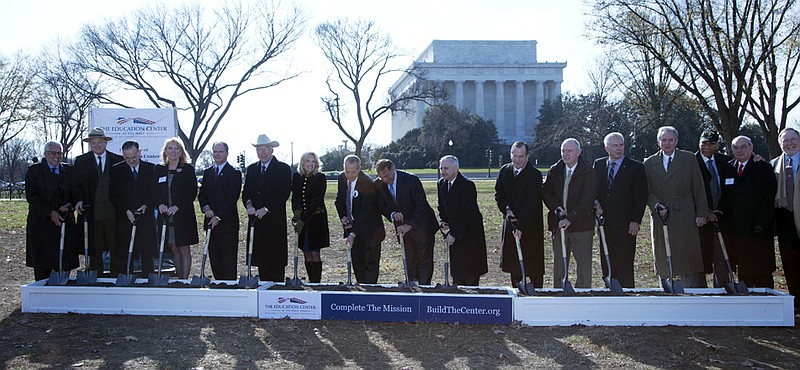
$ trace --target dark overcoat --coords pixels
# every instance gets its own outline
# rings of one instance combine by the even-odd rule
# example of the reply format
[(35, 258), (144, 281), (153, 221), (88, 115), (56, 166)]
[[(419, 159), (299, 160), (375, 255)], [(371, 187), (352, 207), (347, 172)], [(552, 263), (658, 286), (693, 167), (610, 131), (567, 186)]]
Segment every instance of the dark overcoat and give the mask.
[[(301, 231), (298, 240), (304, 241), (307, 237), (310, 249), (318, 249), (330, 246), (330, 237), (327, 212), (324, 201), (327, 185), (327, 181), (324, 174), (318, 172), (311, 176), (307, 177), (297, 173), (293, 173), (292, 186), (292, 209), (295, 213), (299, 213), (301, 219), (304, 223), (304, 227)], [(302, 244), (297, 247), (302, 249)]]
[[(220, 219), (219, 224), (214, 228), (214, 232), (231, 232), (238, 233), (239, 229), (239, 224), (238, 201), (241, 193), (242, 183), (242, 175), (240, 171), (227, 162), (216, 177), (214, 174), (214, 166), (208, 168), (203, 172), (202, 183), (199, 190), (198, 199), (201, 209), (208, 205)], [(204, 216), (203, 229), (208, 229), (210, 220)]]
[(469, 279), (480, 276), (488, 272), (486, 244), (483, 220), (477, 201), (477, 192), (475, 184), (459, 172), (448, 191), (448, 181), (442, 177), (437, 183), (438, 203), (438, 211), (441, 222), (447, 222), (450, 228), (449, 234), (455, 238), (455, 243), (450, 246), (450, 273), (454, 279)]
[[(359, 172), (355, 187), (356, 193), (353, 199), (352, 208), (353, 217), (352, 224), (352, 232), (356, 234), (356, 238), (362, 238), (369, 245), (378, 245), (385, 237), (385, 230), (379, 209), (378, 196), (379, 183), (375, 183), (370, 177), (359, 170)], [(344, 174), (340, 174), (338, 178), (337, 191), (335, 205), (340, 220), (347, 216), (346, 202), (347, 192), (347, 181)]]
[[(595, 224), (593, 205), (596, 198), (597, 178), (589, 163), (579, 158), (571, 178), (567, 195), (566, 209), (567, 213), (566, 219), (570, 221), (570, 226), (565, 230), (572, 232), (592, 231)], [(550, 169), (546, 180), (543, 186), (543, 197), (545, 205), (549, 208), (548, 217), (548, 224), (549, 230), (554, 231), (558, 230), (558, 218), (554, 210), (563, 205), (563, 194), (566, 164), (560, 159)]]
[(519, 227), (523, 233), (520, 243), (522, 251), (526, 273), (530, 276), (544, 276), (544, 233), (543, 229), (542, 176), (541, 172), (528, 162), (519, 175), (515, 177), (512, 163), (502, 166), (498, 175), (495, 186), (495, 200), (503, 219), (502, 236), (501, 265), (502, 271), (517, 275), (521, 275), (515, 240), (512, 234), (512, 227), (505, 217), (507, 209), (511, 209), (517, 218)]
[[(199, 243), (195, 202), (198, 190), (194, 167), (187, 163), (177, 167), (172, 181), (171, 192), (168, 191), (168, 168), (160, 164), (155, 166), (154, 173), (154, 184), (152, 191), (155, 206), (162, 204), (169, 206), (174, 205), (178, 207), (178, 212), (172, 216), (175, 235), (175, 246), (185, 246)], [(170, 193), (172, 198), (172, 203), (168, 202)]]
[[(26, 199), (29, 205), (26, 226), (26, 266), (38, 269), (59, 270), (59, 253), (61, 234), (61, 228), (52, 223), (50, 219), (50, 212), (69, 202), (74, 205), (73, 189), (72, 184), (74, 174), (72, 166), (65, 164), (60, 164), (59, 174), (53, 174), (44, 161), (30, 166), (26, 174), (25, 183)], [(65, 216), (65, 237), (63, 261), (63, 270), (70, 270), (78, 267), (78, 263), (75, 221), (71, 211)]]
[(242, 202), (246, 206), (249, 200), (255, 209), (266, 207), (269, 212), (261, 220), (256, 220), (253, 238), (253, 256), (252, 263), (257, 266), (286, 267), (288, 260), (288, 246), (286, 204), (291, 192), (291, 171), (289, 166), (273, 156), (266, 171), (262, 176), (259, 161), (248, 166), (242, 193)]
[[(84, 204), (93, 206), (86, 212), (89, 222), (88, 226), (89, 238), (89, 251), (90, 255), (94, 255), (94, 224), (93, 220), (96, 213), (102, 214), (103, 219), (112, 219), (114, 214), (113, 206), (109, 204), (97, 206), (96, 201), (98, 196), (110, 198), (110, 186), (103, 188), (98, 186), (101, 174), (99, 173), (96, 161), (96, 155), (90, 151), (75, 158), (73, 167), (75, 174), (72, 180), (72, 184), (75, 203), (82, 200)], [(106, 163), (104, 167), (105, 176), (109, 176), (110, 172), (115, 164), (125, 161), (122, 156), (106, 150)], [(83, 240), (83, 227), (81, 226), (77, 231), (79, 240)], [(80, 253), (83, 253), (83, 249), (79, 247)]]
[[(715, 152), (713, 156), (713, 160), (717, 169), (720, 186), (720, 199), (715, 208), (712, 203), (711, 186), (711, 173), (702, 155), (698, 150), (695, 154), (703, 179), (703, 182), (706, 194), (707, 203), (710, 210), (717, 210), (724, 201), (728, 187), (724, 184), (727, 179), (733, 179), (736, 175), (736, 170), (728, 163), (733, 159), (726, 155)], [(709, 273), (713, 272), (713, 251), (715, 240), (717, 237), (714, 227), (710, 223), (699, 228), (699, 234), (701, 245), (705, 273)]]
[(110, 173), (110, 199), (116, 211), (115, 220), (115, 241), (116, 251), (123, 256), (129, 248), (132, 226), (126, 215), (126, 211), (134, 211), (144, 205), (148, 208), (136, 221), (137, 228), (134, 246), (134, 252), (141, 253), (146, 256), (152, 255), (157, 250), (157, 234), (155, 217), (156, 207), (152, 193), (152, 188), (155, 181), (155, 164), (141, 160), (138, 168), (136, 181), (134, 179), (131, 167), (124, 161), (113, 166)]

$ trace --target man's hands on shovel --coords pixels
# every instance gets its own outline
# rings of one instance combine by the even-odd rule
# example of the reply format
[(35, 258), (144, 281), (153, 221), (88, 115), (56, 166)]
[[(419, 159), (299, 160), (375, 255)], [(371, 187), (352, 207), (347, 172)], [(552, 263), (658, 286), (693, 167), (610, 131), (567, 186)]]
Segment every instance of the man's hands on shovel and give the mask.
[(441, 222), (440, 225), (440, 232), (441, 232), (446, 245), (450, 246), (454, 244), (456, 240), (450, 233), (450, 228), (448, 223), (446, 222)]
[(563, 229), (567, 229), (571, 224), (571, 223), (566, 217), (566, 212), (563, 208), (559, 206), (554, 211), (556, 215), (559, 219), (558, 223), (558, 227)]

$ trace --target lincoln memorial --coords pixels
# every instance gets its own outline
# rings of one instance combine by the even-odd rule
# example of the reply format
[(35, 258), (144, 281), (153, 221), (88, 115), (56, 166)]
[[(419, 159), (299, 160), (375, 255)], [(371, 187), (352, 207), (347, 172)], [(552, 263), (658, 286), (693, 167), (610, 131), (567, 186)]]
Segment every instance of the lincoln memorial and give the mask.
[[(566, 62), (537, 62), (536, 41), (468, 41), (434, 40), (414, 62), (414, 67), (423, 71), (429, 80), (441, 82), (447, 92), (447, 103), (455, 106), (459, 109), (466, 109), (494, 122), (501, 142), (508, 144), (517, 140), (532, 142), (534, 129), (538, 122), (539, 110), (544, 101), (554, 99), (561, 94), (561, 85)], [(412, 113), (394, 112), (392, 118), (392, 140), (397, 140), (411, 129), (421, 127), (426, 103), (416, 102)], [(406, 75), (391, 87), (390, 94), (399, 94), (414, 82), (411, 76)]]

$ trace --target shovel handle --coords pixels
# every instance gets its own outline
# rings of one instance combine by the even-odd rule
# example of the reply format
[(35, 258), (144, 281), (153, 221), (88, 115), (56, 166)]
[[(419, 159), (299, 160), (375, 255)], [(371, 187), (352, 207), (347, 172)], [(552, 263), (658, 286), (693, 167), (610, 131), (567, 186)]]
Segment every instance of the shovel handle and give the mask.
[(250, 237), (248, 241), (248, 254), (252, 255), (253, 251), (253, 243), (254, 235), (253, 237), (254, 230), (254, 226), (251, 222), (249, 230), (250, 232)]
[(128, 254), (129, 252), (129, 254), (133, 252), (134, 245), (136, 233), (136, 229), (137, 227), (135, 223), (132, 226), (131, 236), (130, 240)]
[(206, 232), (206, 239), (204, 245), (204, 249), (203, 254), (204, 256), (208, 254), (208, 250), (210, 242), (211, 233), (212, 229), (210, 227)]
[(671, 250), (669, 238), (668, 226), (665, 223), (663, 226), (663, 232), (665, 244), (666, 257), (671, 258)]

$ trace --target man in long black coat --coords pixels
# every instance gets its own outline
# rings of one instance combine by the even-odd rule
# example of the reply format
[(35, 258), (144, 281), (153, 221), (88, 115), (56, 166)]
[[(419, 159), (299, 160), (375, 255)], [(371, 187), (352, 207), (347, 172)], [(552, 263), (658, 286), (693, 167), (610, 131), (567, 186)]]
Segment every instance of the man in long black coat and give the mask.
[[(775, 230), (777, 234), (781, 260), (787, 287), (790, 294), (796, 297), (800, 296), (800, 182), (797, 175), (800, 164), (800, 133), (793, 128), (787, 127), (778, 134), (778, 142), (783, 153), (770, 161), (777, 183), (777, 190), (775, 198)], [(794, 299), (795, 314), (799, 312), (800, 304), (800, 299)]]
[(73, 168), (67, 164), (60, 163), (63, 155), (61, 144), (52, 141), (45, 144), (44, 149), (44, 160), (29, 167), (25, 179), (26, 200), (29, 204), (26, 227), (26, 266), (34, 268), (34, 276), (36, 281), (48, 278), (51, 272), (59, 270), (59, 254), (62, 222), (65, 226), (65, 233), (64, 250), (62, 266), (64, 272), (78, 267), (78, 260), (75, 242), (75, 224), (71, 209), (74, 202), (71, 184), (74, 173)]
[[(611, 262), (612, 278), (617, 278), (622, 287), (631, 288), (635, 287), (634, 270), (634, 262), (636, 243), (636, 237), (639, 232), (647, 201), (648, 189), (643, 164), (624, 155), (624, 136), (617, 132), (607, 134), (604, 140), (605, 149), (609, 156), (598, 158), (593, 165), (597, 179), (597, 200), (599, 204), (598, 211), (604, 218), (604, 230), (609, 251), (609, 258)], [(603, 248), (600, 248), (601, 258), (601, 264), (604, 276), (608, 275), (608, 268), (604, 254)]]
[[(733, 262), (738, 268), (739, 278), (748, 286), (774, 288), (774, 280), (772, 274), (776, 269), (774, 239), (771, 228), (774, 214), (774, 201), (777, 188), (777, 182), (770, 164), (765, 161), (754, 161), (752, 140), (745, 136), (739, 136), (732, 141), (732, 148), (735, 159), (729, 163), (737, 172), (733, 186), (727, 186), (722, 221), (726, 230), (727, 244)], [(739, 175), (738, 168), (742, 170)]]
[[(374, 284), (378, 282), (381, 250), (381, 243), (385, 237), (385, 229), (378, 206), (378, 188), (376, 183), (362, 171), (360, 158), (354, 155), (348, 155), (344, 160), (344, 173), (339, 175), (335, 205), (344, 230), (344, 236), (351, 247), (351, 253), (353, 268), (358, 283)], [(348, 211), (348, 199), (350, 203), (350, 208)]]
[(509, 219), (516, 219), (519, 229), (522, 233), (520, 242), (524, 261), (525, 272), (531, 280), (536, 288), (541, 288), (543, 283), (544, 265), (544, 242), (543, 219), (542, 186), (542, 173), (528, 162), (529, 147), (526, 143), (519, 141), (512, 144), (510, 152), (511, 162), (501, 167), (495, 185), (495, 200), (500, 212), (504, 216), (502, 233), (501, 267), (503, 271), (511, 274), (511, 285), (516, 286), (522, 279), (522, 274), (519, 263), (515, 240), (512, 234), (513, 229)]
[[(736, 172), (729, 163), (733, 158), (718, 152), (720, 136), (715, 130), (706, 130), (700, 135), (699, 150), (695, 153), (703, 180), (708, 206), (712, 213), (719, 210), (728, 188), (732, 185)], [(713, 224), (709, 223), (699, 228), (699, 233), (705, 273), (712, 273), (713, 287), (722, 287), (729, 281), (727, 268)], [(716, 214), (710, 215), (710, 221), (716, 221)]]
[(460, 173), (458, 160), (455, 156), (449, 155), (440, 159), (440, 167), (441, 177), (437, 183), (438, 209), (442, 228), (446, 233), (445, 243), (450, 250), (450, 272), (456, 285), (479, 286), (481, 275), (488, 273), (486, 244), (483, 221), (477, 202), (477, 192), (475, 184)]
[(248, 166), (242, 193), (242, 201), (249, 216), (256, 217), (253, 239), (253, 249), (252, 264), (259, 268), (260, 279), (278, 282), (284, 281), (288, 255), (288, 247), (286, 206), (291, 190), (291, 171), (288, 165), (280, 161), (273, 156), (273, 147), (278, 147), (279, 143), (271, 140), (265, 135), (260, 135), (253, 145), (256, 149), (259, 161)]
[(396, 169), (394, 163), (387, 159), (381, 159), (376, 164), (376, 170), (380, 179), (381, 211), (386, 218), (395, 223), (398, 235), (403, 238), (408, 264), (409, 279), (423, 285), (430, 284), (433, 272), (433, 253), (434, 235), (439, 229), (433, 211), (428, 202), (420, 180), (416, 176)]
[[(154, 200), (152, 196), (152, 185), (155, 181), (154, 176), (154, 164), (141, 160), (141, 153), (138, 143), (134, 141), (128, 141), (123, 144), (122, 149), (124, 161), (116, 164), (112, 168), (110, 174), (110, 199), (116, 211), (115, 247), (117, 251), (128, 251), (133, 223), (135, 219), (137, 228), (132, 259), (141, 258), (142, 273), (146, 274), (154, 271), (154, 259), (156, 255), (157, 245), (156, 228), (154, 212), (155, 208)], [(141, 214), (136, 220), (135, 213)], [(123, 263), (123, 273), (127, 269)]]
[(237, 206), (242, 186), (242, 173), (227, 162), (229, 150), (227, 144), (223, 142), (217, 142), (212, 145), (212, 153), (215, 164), (204, 170), (202, 184), (199, 191), (198, 198), (204, 216), (203, 229), (212, 228), (211, 238), (208, 251), (214, 278), (218, 280), (235, 280), (237, 275), (238, 240), (239, 234), (239, 219)]

